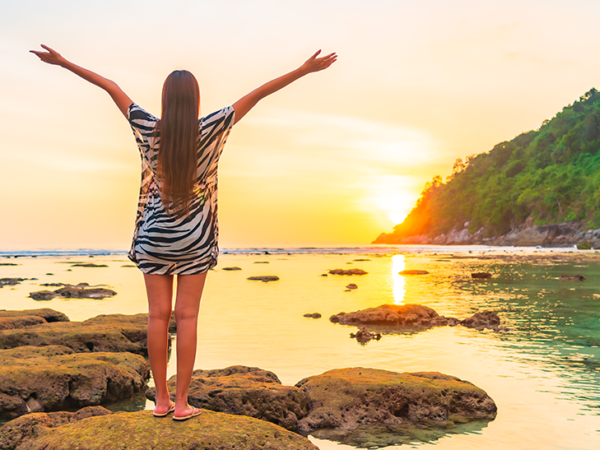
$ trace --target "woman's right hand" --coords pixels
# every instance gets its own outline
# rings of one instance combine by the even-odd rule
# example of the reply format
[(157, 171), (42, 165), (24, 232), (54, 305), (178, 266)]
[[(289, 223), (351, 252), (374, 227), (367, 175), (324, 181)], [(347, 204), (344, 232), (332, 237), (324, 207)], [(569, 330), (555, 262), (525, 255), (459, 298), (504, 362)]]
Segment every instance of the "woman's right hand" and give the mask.
[(40, 60), (44, 62), (49, 64), (54, 65), (64, 66), (66, 59), (57, 52), (49, 47), (42, 44), (41, 47), (47, 50), (47, 52), (30, 50), (32, 51), (29, 52), (33, 53), (40, 58)]
[(337, 53), (332, 53), (326, 56), (320, 58), (316, 57), (322, 52), (319, 49), (315, 54), (310, 57), (300, 68), (306, 73), (310, 73), (320, 71), (325, 69), (331, 66), (337, 59)]

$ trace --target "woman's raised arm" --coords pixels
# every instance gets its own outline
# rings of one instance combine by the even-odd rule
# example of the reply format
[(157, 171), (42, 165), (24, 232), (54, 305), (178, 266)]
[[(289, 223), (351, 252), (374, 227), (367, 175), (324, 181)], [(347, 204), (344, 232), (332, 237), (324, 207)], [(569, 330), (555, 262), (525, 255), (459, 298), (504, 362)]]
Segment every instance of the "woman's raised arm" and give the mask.
[(67, 60), (54, 50), (44, 45), (40, 46), (47, 51), (30, 51), (35, 54), (44, 62), (53, 65), (58, 65), (70, 71), (91, 83), (103, 89), (109, 94), (125, 117), (127, 117), (127, 112), (128, 108), (133, 102), (121, 89), (116, 83), (97, 74), (74, 64)]
[(262, 99), (271, 94), (285, 87), (300, 78), (310, 73), (320, 71), (327, 68), (337, 60), (337, 55), (333, 53), (318, 59), (321, 49), (312, 56), (299, 68), (289, 73), (271, 81), (254, 90), (233, 104), (235, 115), (235, 120), (234, 124), (238, 122)]

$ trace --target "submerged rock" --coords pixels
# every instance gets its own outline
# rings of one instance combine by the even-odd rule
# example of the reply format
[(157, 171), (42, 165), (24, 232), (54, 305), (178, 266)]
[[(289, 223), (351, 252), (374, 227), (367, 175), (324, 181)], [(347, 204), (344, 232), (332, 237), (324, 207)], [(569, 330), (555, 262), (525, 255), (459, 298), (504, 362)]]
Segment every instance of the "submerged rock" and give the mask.
[(402, 443), (406, 435), (433, 429), (448, 429), (469, 421), (490, 421), (496, 417), (497, 406), (486, 392), (470, 383), (449, 375), (433, 372), (397, 373), (383, 370), (360, 368), (333, 369), (321, 375), (305, 378), (296, 385), (310, 398), (311, 410), (308, 416), (299, 422), (300, 430), (303, 434), (311, 434), (316, 437), (341, 441), (347, 444), (364, 446), (369, 440), (377, 440), (380, 446)]
[(500, 320), (499, 316), (495, 313), (491, 311), (485, 311), (476, 313), (471, 317), (463, 320), (459, 324), (469, 328), (483, 329), (484, 328), (495, 328), (500, 324)]
[(361, 269), (350, 269), (344, 270), (346, 269), (333, 269), (328, 271), (330, 274), (339, 275), (365, 275), (369, 273)]
[(76, 412), (69, 412), (65, 411), (45, 413), (33, 413), (25, 415), (6, 423), (0, 429), (0, 448), (4, 450), (15, 450), (26, 441), (34, 439), (45, 433), (49, 429), (58, 427), (90, 417), (95, 416), (112, 414), (112, 412), (100, 406), (90, 406), (81, 409)]
[(483, 272), (479, 273), (471, 273), (471, 277), (474, 279), (488, 279), (492, 277), (491, 273)]
[(236, 271), (243, 270), (239, 267), (235, 266), (233, 267), (225, 267), (221, 270), (230, 271)]
[(279, 280), (279, 277), (277, 276), (251, 276), (253, 277), (248, 277), (247, 280), (256, 281), (261, 281), (266, 282), (275, 281)]
[(77, 264), (72, 264), (71, 267), (77, 267), (96, 268), (105, 268), (109, 266), (105, 264), (85, 263), (75, 263)]
[(373, 339), (378, 340), (382, 339), (381, 338), (381, 334), (379, 333), (372, 333), (369, 331), (364, 327), (359, 327), (359, 330), (355, 333), (350, 333), (350, 337), (352, 338), (356, 338), (359, 343), (365, 343)]
[(357, 289), (359, 287), (356, 284), (352, 283), (351, 283), (346, 286), (346, 289), (351, 290)]
[(583, 281), (586, 279), (585, 276), (578, 274), (561, 274), (560, 279), (560, 280), (571, 281)]
[(398, 273), (401, 275), (424, 275), (429, 274), (429, 272), (425, 270), (404, 270)]
[(199, 416), (183, 422), (154, 418), (151, 411), (123, 412), (93, 417), (54, 428), (48, 428), (40, 431), (39, 435), (23, 444), (18, 450), (66, 449), (93, 450), (134, 450), (163, 449), (226, 450), (240, 449), (287, 450), (319, 450), (308, 439), (270, 423), (249, 417), (229, 415), (206, 410)]
[(322, 317), (322, 315), (320, 313), (317, 312), (313, 313), (307, 313), (302, 316), (305, 317), (317, 319)]
[[(257, 368), (242, 366), (233, 366), (224, 369), (208, 370), (197, 370), (193, 372), (188, 397), (190, 405), (224, 413), (248, 416), (271, 422), (293, 431), (297, 430), (299, 420), (308, 415), (308, 399), (306, 395), (295, 387), (282, 385), (277, 376), (272, 372)], [(175, 399), (176, 375), (168, 381), (171, 398)], [(156, 393), (153, 387), (146, 391), (147, 398), (154, 401)]]
[(0, 330), (0, 350), (29, 345), (37, 346), (56, 345), (62, 345), (70, 348), (76, 352), (128, 352), (147, 355), (147, 326), (148, 314), (142, 314), (130, 315), (115, 314), (97, 316), (82, 322), (57, 322), (47, 323), (16, 329)]
[(131, 397), (141, 390), (149, 376), (147, 363), (143, 357), (129, 353), (98, 353), (76, 354), (72, 349), (62, 346), (51, 345), (43, 347), (19, 347), (8, 350), (0, 350), (0, 416), (12, 418), (32, 412), (50, 411), (64, 408), (89, 406)]

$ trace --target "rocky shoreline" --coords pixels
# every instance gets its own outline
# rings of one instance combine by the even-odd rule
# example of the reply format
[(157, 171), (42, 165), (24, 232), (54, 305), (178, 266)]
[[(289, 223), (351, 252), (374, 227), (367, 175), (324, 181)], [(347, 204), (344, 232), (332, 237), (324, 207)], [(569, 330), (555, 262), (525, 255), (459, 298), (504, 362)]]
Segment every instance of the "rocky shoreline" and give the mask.
[[(189, 404), (205, 409), (199, 418), (181, 424), (167, 419), (155, 419), (150, 411), (112, 413), (101, 406), (146, 391), (146, 398), (154, 399), (154, 390), (146, 385), (149, 378), (146, 341), (146, 314), (97, 316), (82, 322), (71, 322), (66, 315), (50, 309), (0, 312), (0, 414), (3, 419), (12, 419), (0, 427), (0, 448), (8, 450), (63, 448), (95, 449), (114, 448), (132, 449), (173, 448), (185, 442), (186, 448), (206, 449), (261, 448), (276, 450), (300, 450), (317, 448), (305, 437), (310, 435), (366, 447), (401, 444), (421, 435), (435, 440), (464, 423), (479, 424), (494, 420), (497, 410), (496, 403), (482, 389), (456, 377), (435, 372), (401, 373), (360, 367), (336, 369), (303, 379), (294, 386), (283, 386), (276, 374), (256, 367), (234, 366), (223, 369), (195, 370), (189, 392)], [(414, 306), (400, 313), (404, 321), (422, 311)], [(169, 387), (174, 397), (176, 376), (169, 379)], [(425, 315), (440, 317), (432, 310)], [(391, 320), (390, 311), (386, 311), (386, 320)]]
[(588, 246), (592, 248), (600, 248), (600, 229), (587, 229), (583, 223), (572, 222), (543, 226), (533, 225), (533, 221), (529, 220), (519, 226), (514, 228), (504, 235), (492, 237), (485, 237), (485, 229), (481, 228), (473, 234), (469, 232), (469, 221), (461, 228), (454, 228), (446, 233), (436, 236), (430, 236), (425, 234), (402, 237), (389, 233), (381, 233), (372, 244), (410, 244), (433, 245), (480, 245), (503, 246), (531, 246), (554, 247), (570, 247), (578, 245)]

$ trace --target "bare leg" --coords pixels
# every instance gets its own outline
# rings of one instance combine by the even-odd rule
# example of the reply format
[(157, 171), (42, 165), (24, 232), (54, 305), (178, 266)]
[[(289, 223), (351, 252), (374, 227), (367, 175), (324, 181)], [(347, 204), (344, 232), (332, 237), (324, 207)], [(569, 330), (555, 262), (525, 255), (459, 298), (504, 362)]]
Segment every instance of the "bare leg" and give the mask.
[(160, 275), (144, 274), (149, 305), (148, 328), (148, 351), (151, 369), (156, 388), (155, 414), (164, 414), (170, 409), (171, 403), (166, 381), (168, 354), (168, 327), (172, 309), (173, 281), (173, 275)]
[(177, 292), (175, 308), (175, 316), (177, 324), (177, 384), (175, 401), (176, 405), (174, 416), (179, 417), (188, 415), (195, 410), (188, 405), (188, 393), (195, 360), (197, 344), (197, 324), (199, 307), (207, 273), (192, 275), (179, 275), (177, 282)]

